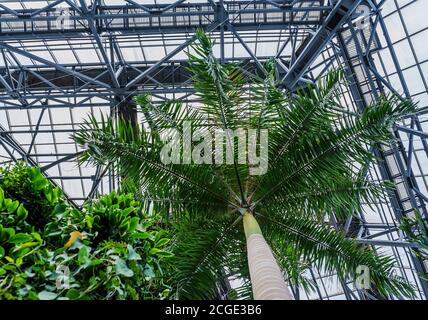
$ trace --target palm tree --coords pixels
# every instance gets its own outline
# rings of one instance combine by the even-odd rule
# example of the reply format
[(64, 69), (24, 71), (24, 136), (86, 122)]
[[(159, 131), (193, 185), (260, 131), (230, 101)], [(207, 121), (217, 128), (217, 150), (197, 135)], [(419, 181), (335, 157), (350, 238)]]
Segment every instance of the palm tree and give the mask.
[[(342, 219), (356, 214), (391, 186), (387, 184), (367, 181), (365, 174), (369, 165), (376, 161), (369, 148), (391, 140), (390, 128), (397, 120), (415, 110), (411, 102), (385, 96), (358, 115), (346, 113), (340, 99), (340, 88), (344, 83), (342, 72), (337, 70), (331, 72), (313, 87), (309, 86), (294, 96), (278, 88), (274, 61), (266, 61), (263, 76), (247, 79), (242, 67), (234, 63), (222, 64), (213, 56), (213, 41), (202, 31), (197, 31), (197, 40), (192, 47), (188, 62), (199, 105), (183, 106), (179, 99), (156, 105), (147, 94), (134, 98), (145, 117), (138, 129), (119, 119), (102, 118), (101, 123), (91, 116), (74, 136), (74, 140), (85, 149), (79, 161), (115, 166), (124, 181), (132, 181), (139, 194), (152, 210), (162, 212), (176, 223), (177, 265), (177, 298), (211, 299), (218, 296), (218, 284), (225, 279), (237, 278), (240, 283), (234, 293), (241, 297), (250, 297), (249, 286), (255, 299), (292, 299), (286, 281), (293, 286), (300, 285), (310, 291), (314, 285), (304, 274), (310, 265), (335, 274), (342, 280), (357, 278), (357, 266), (364, 265), (370, 269), (370, 285), (383, 295), (412, 296), (412, 287), (392, 272), (394, 263), (391, 257), (377, 254), (373, 248), (359, 245), (331, 226), (330, 219)], [(225, 132), (248, 132), (249, 145), (256, 148), (252, 152), (240, 153), (238, 139), (227, 133), (225, 148), (233, 151), (234, 162), (213, 161), (217, 154), (213, 150), (210, 138), (221, 129)], [(198, 138), (184, 146), (190, 129), (198, 130)], [(183, 151), (174, 156), (175, 146), (171, 141), (183, 143)], [(245, 161), (248, 157), (253, 160), (248, 165)]]

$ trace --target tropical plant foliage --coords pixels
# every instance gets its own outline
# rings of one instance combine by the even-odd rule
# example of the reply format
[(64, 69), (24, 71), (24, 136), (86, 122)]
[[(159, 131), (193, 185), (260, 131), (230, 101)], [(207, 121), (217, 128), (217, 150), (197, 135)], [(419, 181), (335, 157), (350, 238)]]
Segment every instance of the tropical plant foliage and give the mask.
[[(4, 197), (4, 191), (0, 187), (0, 299), (13, 299), (18, 296), (32, 298), (37, 297), (36, 290), (33, 286), (27, 284), (29, 277), (33, 278), (36, 282), (44, 276), (39, 272), (34, 272), (28, 273), (24, 271), (28, 266), (35, 265), (41, 253), (43, 241), (39, 233), (26, 223), (28, 212), (19, 201)], [(34, 271), (41, 271), (38, 266), (34, 266)]]
[(173, 273), (172, 266), (169, 262), (173, 256), (170, 249), (171, 235), (158, 215), (143, 213), (141, 204), (129, 194), (118, 194), (114, 192), (99, 199), (84, 204), (83, 210), (76, 209), (67, 204), (58, 188), (54, 188), (50, 182), (44, 178), (39, 168), (32, 168), (18, 162), (17, 166), (3, 167), (0, 191), (0, 299), (163, 299), (169, 297), (174, 283), (169, 275)]
[(67, 230), (72, 226), (74, 230), (70, 233), (78, 232), (84, 236), (70, 246), (62, 255), (58, 255), (57, 263), (68, 267), (72, 272), (69, 280), (77, 287), (72, 292), (73, 297), (89, 299), (162, 299), (167, 298), (172, 290), (170, 276), (171, 270), (167, 260), (173, 256), (169, 249), (171, 237), (170, 233), (164, 229), (159, 216), (142, 214), (140, 202), (134, 200), (131, 194), (122, 195), (113, 192), (93, 202), (86, 203), (82, 211), (74, 209), (69, 212), (69, 218), (67, 222)]
[(56, 212), (64, 210), (65, 203), (63, 199), (62, 191), (59, 187), (55, 187), (44, 178), (39, 168), (35, 167), (29, 167), (23, 162), (19, 162), (15, 165), (10, 164), (0, 168), (0, 186), (4, 191), (5, 197), (12, 199), (22, 204), (23, 207), (32, 209), (26, 220), (31, 225), (38, 231), (42, 230), (52, 219)]
[[(52, 186), (42, 175), (39, 168), (31, 168), (20, 162), (14, 166), (10, 165), (0, 168), (1, 177), (0, 182), (0, 299), (37, 299), (37, 293), (41, 291), (46, 281), (45, 273), (50, 271), (46, 268), (44, 261), (48, 253), (44, 236), (54, 222), (54, 215), (65, 210), (65, 203), (63, 199), (61, 190)], [(55, 246), (61, 243), (50, 243)]]
[[(415, 211), (413, 217), (404, 217), (401, 224), (401, 228), (405, 233), (411, 242), (418, 246), (418, 248), (415, 252), (417, 256), (426, 261), (428, 260), (428, 224), (427, 220), (419, 211)], [(423, 274), (420, 274), (420, 277), (426, 281), (428, 281), (428, 274), (427, 273)]]
[[(239, 296), (249, 297), (249, 283), (245, 252), (245, 238), (240, 223), (242, 211), (250, 210), (259, 221), (263, 232), (291, 284), (302, 285), (309, 291), (314, 286), (304, 275), (304, 270), (311, 264), (330, 272), (336, 272), (340, 278), (355, 279), (357, 265), (370, 266), (372, 286), (382, 294), (411, 295), (413, 290), (404, 280), (393, 275), (393, 259), (374, 252), (371, 248), (358, 245), (324, 222), (332, 218), (343, 218), (362, 210), (364, 203), (371, 203), (389, 184), (368, 182), (364, 173), (368, 165), (377, 159), (368, 151), (373, 146), (389, 142), (391, 138), (390, 129), (394, 122), (414, 111), (414, 103), (383, 96), (359, 115), (344, 113), (339, 89), (344, 82), (341, 70), (332, 71), (314, 87), (309, 86), (292, 96), (278, 87), (274, 61), (267, 61), (264, 67), (264, 76), (256, 79), (246, 79), (239, 65), (231, 63), (222, 66), (213, 54), (213, 43), (203, 31), (198, 31), (196, 43), (189, 54), (189, 69), (193, 75), (194, 88), (202, 106), (182, 106), (181, 101), (169, 101), (160, 105), (152, 102), (150, 96), (144, 95), (135, 98), (145, 117), (138, 129), (117, 118), (103, 118), (100, 122), (90, 116), (73, 139), (85, 149), (79, 161), (114, 166), (122, 178), (136, 184), (143, 203), (176, 222), (178, 230), (186, 230), (177, 234), (177, 260), (179, 265), (176, 277), (178, 282), (177, 298), (215, 298), (220, 281), (225, 278), (239, 277), (244, 285), (237, 290)], [(184, 138), (183, 123), (190, 121), (193, 127), (213, 136), (216, 129), (231, 130), (241, 129), (268, 130), (268, 169), (265, 175), (251, 175), (252, 165), (238, 163), (228, 164), (165, 164), (160, 157), (162, 149), (172, 136)], [(233, 144), (236, 159), (239, 143), (235, 140)], [(257, 141), (257, 150), (261, 152), (262, 145)], [(199, 141), (192, 141), (193, 146), (197, 148)], [(187, 156), (183, 152), (181, 162)]]

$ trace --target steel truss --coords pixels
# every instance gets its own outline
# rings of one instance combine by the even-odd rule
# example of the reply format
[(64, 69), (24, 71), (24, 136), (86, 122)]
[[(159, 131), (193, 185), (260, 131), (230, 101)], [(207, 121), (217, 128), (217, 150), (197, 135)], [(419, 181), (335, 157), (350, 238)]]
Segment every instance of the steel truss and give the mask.
[[(14, 110), (27, 113), (28, 124), (21, 125), (8, 118), (7, 125), (0, 126), (0, 156), (6, 161), (24, 160), (33, 165), (39, 164), (48, 177), (62, 187), (70, 200), (77, 204), (98, 194), (114, 189), (117, 179), (111, 169), (98, 167), (91, 171), (78, 170), (78, 175), (67, 175), (64, 165), (73, 166), (79, 150), (70, 140), (58, 140), (61, 136), (73, 133), (81, 120), (74, 120), (72, 111), (79, 108), (93, 112), (97, 108), (126, 116), (137, 121), (138, 114), (130, 100), (136, 93), (149, 92), (154, 98), (156, 103), (172, 97), (181, 99), (186, 105), (197, 102), (182, 53), (193, 43), (195, 28), (203, 28), (216, 39), (220, 58), (223, 62), (241, 61), (245, 71), (250, 77), (262, 72), (262, 63), (269, 58), (275, 59), (283, 86), (291, 90), (315, 81), (333, 66), (344, 66), (350, 86), (343, 91), (349, 105), (349, 113), (359, 113), (381, 94), (396, 91), (382, 65), (381, 51), (388, 50), (403, 90), (399, 94), (404, 97), (411, 97), (381, 11), (384, 1), (364, 0), (321, 0), (209, 1), (197, 3), (186, 3), (182, 0), (163, 5), (142, 5), (140, 1), (124, 0), (122, 5), (109, 5), (107, 0), (57, 0), (36, 9), (31, 9), (31, 1), (8, 0), (0, 4), (0, 117)], [(378, 248), (388, 248), (399, 262), (398, 272), (417, 285), (421, 299), (428, 297), (428, 284), (418, 279), (416, 272), (426, 272), (426, 263), (416, 256), (418, 248), (406, 241), (406, 235), (399, 230), (400, 220), (417, 209), (427, 216), (428, 187), (421, 163), (428, 160), (428, 135), (420, 117), (427, 112), (426, 106), (420, 106), (418, 114), (395, 126), (394, 133), (397, 142), (388, 147), (379, 146), (372, 151), (380, 158), (378, 166), (367, 171), (372, 180), (390, 180), (395, 182), (397, 189), (376, 204), (378, 221), (373, 222), (360, 212), (351, 219), (335, 222), (361, 243)], [(328, 299), (336, 295), (325, 285), (327, 276), (318, 270), (310, 270), (311, 276), (319, 285), (315, 296), (303, 297), (298, 288), (292, 288), (296, 297)], [(374, 298), (372, 294), (353, 289), (350, 281), (341, 281), (337, 295), (350, 299)], [(362, 30), (356, 28), (354, 22), (360, 15), (358, 8), (362, 4), (370, 8), (370, 26)], [(271, 37), (277, 37), (278, 46), (267, 53), (257, 51), (258, 46)], [(80, 53), (90, 49), (96, 53), (97, 61), (85, 61)], [(65, 110), (70, 123), (55, 123), (54, 115)], [(146, 56), (152, 50), (158, 50), (160, 40), (164, 50), (163, 54), (155, 59)], [(138, 50), (140, 57), (132, 60), (126, 53), (130, 50)], [(70, 61), (58, 61), (58, 56), (65, 52), (71, 55)], [(48, 134), (52, 141), (39, 142), (39, 138)], [(76, 183), (81, 186), (82, 193), (75, 194)], [(18, 9), (10, 3), (27, 3)], [(30, 137), (29, 141), (22, 141), (23, 134)], [(67, 181), (73, 181), (72, 188)]]

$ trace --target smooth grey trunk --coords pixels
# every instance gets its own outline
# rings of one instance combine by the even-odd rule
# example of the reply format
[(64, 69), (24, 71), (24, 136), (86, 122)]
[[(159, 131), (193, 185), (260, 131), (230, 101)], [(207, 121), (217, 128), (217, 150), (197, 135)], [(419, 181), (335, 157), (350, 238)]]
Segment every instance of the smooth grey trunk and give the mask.
[(245, 212), (243, 219), (244, 229), (247, 241), (247, 251), (249, 268), (254, 300), (293, 300), (293, 297), (289, 290), (282, 273), (272, 252), (269, 246), (266, 242), (263, 236), (259, 226), (255, 218), (250, 212)]

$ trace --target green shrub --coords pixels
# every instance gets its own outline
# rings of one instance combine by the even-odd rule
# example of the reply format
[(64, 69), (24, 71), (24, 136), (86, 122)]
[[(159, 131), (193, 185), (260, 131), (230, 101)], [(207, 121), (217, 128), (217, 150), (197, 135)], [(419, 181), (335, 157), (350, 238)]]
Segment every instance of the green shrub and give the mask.
[(62, 192), (59, 187), (55, 187), (44, 177), (39, 168), (35, 167), (29, 167), (23, 162), (19, 162), (15, 165), (10, 165), (0, 168), (0, 186), (3, 190), (6, 198), (14, 199), (20, 203), (26, 208), (32, 208), (26, 221), (38, 231), (44, 230), (45, 226), (55, 218), (55, 214), (59, 211), (63, 211), (65, 204)]
[(169, 258), (173, 256), (171, 252), (171, 233), (160, 224), (160, 216), (143, 214), (140, 202), (134, 200), (131, 194), (122, 195), (115, 192), (84, 204), (83, 209), (79, 210), (68, 205), (63, 198), (61, 191), (45, 179), (38, 168), (27, 167), (24, 163), (18, 163), (15, 167), (9, 166), (1, 169), (2, 178), (0, 182), (0, 299), (164, 299), (169, 297), (172, 291), (173, 283), (170, 276), (174, 270)]
[[(16, 200), (5, 197), (5, 192), (0, 187), (0, 299), (37, 298), (36, 292), (39, 285), (43, 285), (43, 268), (40, 268), (44, 253), (42, 237), (38, 232), (34, 231), (34, 227), (27, 223), (27, 221), (29, 215), (23, 204)], [(30, 281), (34, 285), (29, 285)]]
[(171, 287), (170, 280), (164, 269), (169, 268), (168, 259), (174, 255), (169, 250), (171, 236), (169, 232), (157, 226), (160, 217), (153, 215), (142, 215), (140, 203), (134, 200), (131, 194), (121, 195), (113, 191), (110, 195), (103, 196), (99, 199), (85, 204), (82, 211), (71, 209), (65, 216), (69, 220), (67, 224), (75, 227), (80, 234), (85, 235), (84, 239), (80, 238), (58, 257), (59, 263), (68, 267), (73, 277), (72, 281), (74, 286), (66, 295), (86, 299), (159, 299), (168, 298)]

